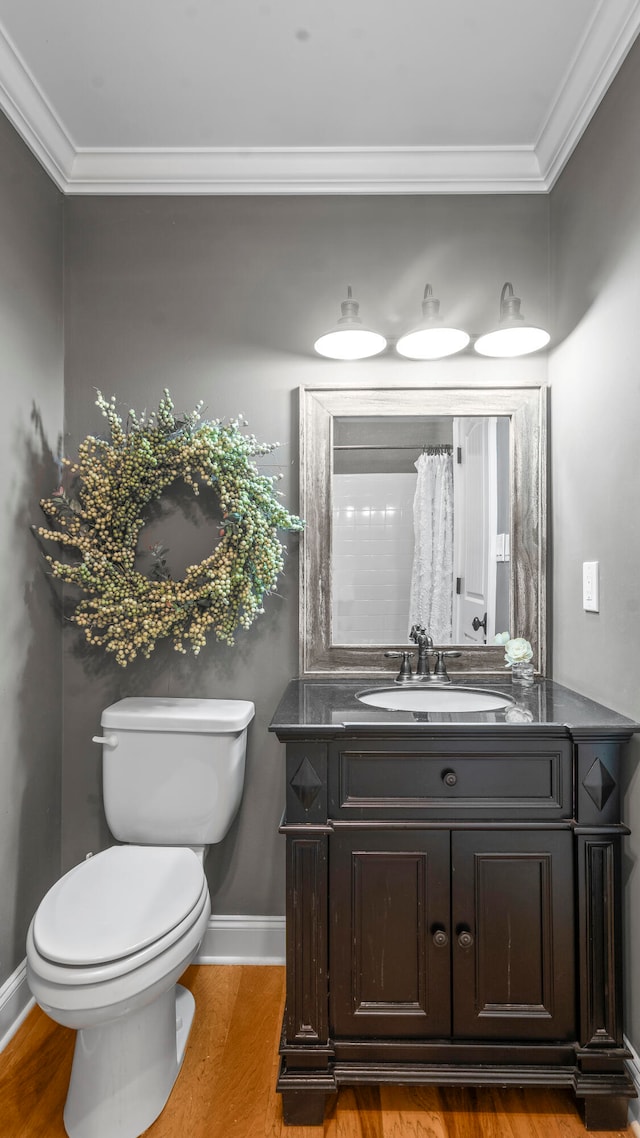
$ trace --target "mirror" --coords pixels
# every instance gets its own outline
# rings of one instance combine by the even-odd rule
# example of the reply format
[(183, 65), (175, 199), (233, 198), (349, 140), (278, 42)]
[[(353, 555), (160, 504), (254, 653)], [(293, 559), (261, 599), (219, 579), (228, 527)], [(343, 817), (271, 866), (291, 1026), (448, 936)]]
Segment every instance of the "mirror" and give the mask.
[(504, 650), (491, 644), (495, 632), (507, 629), (532, 641), (536, 670), (545, 674), (545, 496), (546, 388), (538, 384), (513, 387), (435, 388), (301, 388), (301, 514), (306, 519), (301, 566), (301, 673), (389, 673), (393, 666), (384, 656), (385, 650), (410, 647), (409, 628), (419, 622), (434, 634), (435, 645), (460, 649), (461, 657), (449, 662), (449, 672), (504, 672)]
[(331, 636), (334, 645), (396, 644), (406, 642), (411, 628), (417, 624), (427, 629), (439, 645), (492, 643), (495, 633), (509, 628), (510, 497), (508, 417), (416, 416), (412, 417), (336, 417), (333, 426), (331, 581), (332, 585)]

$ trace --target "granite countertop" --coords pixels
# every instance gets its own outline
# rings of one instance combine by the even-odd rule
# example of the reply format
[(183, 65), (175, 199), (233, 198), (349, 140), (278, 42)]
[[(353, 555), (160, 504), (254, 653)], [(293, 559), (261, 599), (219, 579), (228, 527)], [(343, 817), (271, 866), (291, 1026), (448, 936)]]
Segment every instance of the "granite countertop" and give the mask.
[(537, 734), (603, 735), (627, 738), (640, 730), (640, 725), (622, 715), (548, 679), (538, 680), (530, 687), (512, 683), (510, 677), (488, 675), (456, 679), (452, 687), (485, 689), (510, 696), (516, 703), (500, 711), (430, 713), (383, 710), (368, 706), (356, 699), (356, 693), (375, 688), (387, 688), (395, 686), (381, 677), (342, 678), (333, 677), (292, 680), (288, 685), (276, 710), (269, 729), (283, 739), (307, 736), (331, 736), (355, 731), (369, 734), (375, 731), (437, 735), (454, 733), (467, 734), (497, 731), (501, 733), (533, 731)]

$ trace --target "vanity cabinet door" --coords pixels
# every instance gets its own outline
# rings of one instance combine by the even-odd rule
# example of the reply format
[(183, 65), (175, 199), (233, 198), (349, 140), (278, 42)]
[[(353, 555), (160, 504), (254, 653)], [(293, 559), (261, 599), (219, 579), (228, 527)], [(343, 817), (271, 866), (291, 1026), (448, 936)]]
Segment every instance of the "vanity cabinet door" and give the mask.
[(330, 1010), (332, 1034), (336, 1037), (377, 1037), (397, 1038), (449, 1036), (451, 1028), (450, 995), (450, 834), (445, 830), (404, 830), (383, 832), (364, 829), (337, 832), (330, 838)]
[(518, 1040), (559, 1040), (575, 1038), (576, 1013), (572, 834), (568, 831), (468, 831), (452, 833), (452, 908), (453, 1034), (459, 1038)]

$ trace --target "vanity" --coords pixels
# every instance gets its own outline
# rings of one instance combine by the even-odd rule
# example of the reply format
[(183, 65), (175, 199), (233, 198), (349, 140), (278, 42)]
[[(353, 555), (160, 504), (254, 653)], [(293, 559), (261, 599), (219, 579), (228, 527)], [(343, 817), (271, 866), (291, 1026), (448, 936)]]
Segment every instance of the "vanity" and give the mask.
[[(281, 827), (287, 850), (287, 986), (279, 1080), (285, 1123), (321, 1124), (327, 1098), (344, 1084), (436, 1084), (571, 1087), (589, 1129), (624, 1129), (634, 1084), (626, 1068), (622, 1021), (621, 846), (625, 835), (620, 790), (625, 746), (640, 725), (546, 678), (547, 388), (536, 382), (494, 384), (485, 368), (466, 387), (437, 372), (428, 387), (312, 387), (300, 389), (301, 494), (300, 677), (288, 685), (270, 726), (286, 748), (286, 805)], [(530, 687), (513, 683), (495, 634), (504, 629), (530, 642), (536, 681)], [(452, 485), (453, 527), (435, 526), (451, 493), (417, 492), (416, 471), (432, 466), (425, 483)], [(439, 557), (414, 589), (422, 540), (430, 535)], [(413, 515), (402, 505), (405, 479), (414, 478)], [(424, 648), (435, 648), (436, 662), (425, 660)], [(423, 638), (407, 643), (417, 626)]]
[(587, 1129), (625, 1128), (629, 1098), (636, 1094), (626, 1067), (622, 1033), (621, 840), (628, 831), (621, 821), (620, 784), (625, 745), (639, 725), (547, 679), (523, 689), (493, 676), (456, 678), (455, 690), (485, 688), (502, 697), (503, 706), (489, 711), (397, 711), (364, 704), (357, 694), (383, 684), (379, 680), (329, 677), (295, 680), (288, 685), (270, 726), (286, 749), (286, 806), (281, 828), (287, 849), (287, 990), (278, 1085), (286, 1124), (320, 1125), (327, 1097), (346, 1084), (569, 1086), (580, 1103)]

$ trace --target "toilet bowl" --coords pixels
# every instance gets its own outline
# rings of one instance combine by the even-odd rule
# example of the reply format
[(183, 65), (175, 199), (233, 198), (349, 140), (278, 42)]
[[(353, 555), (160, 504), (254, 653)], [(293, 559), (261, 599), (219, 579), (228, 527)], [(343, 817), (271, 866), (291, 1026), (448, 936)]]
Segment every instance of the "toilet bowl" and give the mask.
[(115, 846), (80, 864), (59, 880), (45, 898), (30, 925), (27, 940), (27, 979), (37, 1003), (55, 1021), (77, 1030), (72, 1076), (64, 1112), (65, 1129), (72, 1138), (136, 1138), (162, 1111), (178, 1074), (194, 1009), (193, 996), (175, 983), (196, 954), (205, 932), (210, 912), (209, 894), (201, 862), (191, 849)]
[[(110, 733), (99, 740), (103, 745), (103, 780), (111, 786), (104, 806), (115, 837), (132, 844), (114, 845), (74, 867), (50, 888), (33, 918), (27, 936), (27, 981), (38, 1004), (54, 1021), (77, 1030), (71, 1078), (63, 1117), (69, 1138), (138, 1138), (162, 1111), (179, 1072), (195, 1008), (192, 994), (176, 982), (197, 953), (212, 910), (203, 865), (207, 841), (220, 841), (231, 824), (241, 799), (247, 726), (254, 713), (253, 704), (243, 701), (134, 699), (120, 701), (102, 714)], [(193, 845), (175, 844), (177, 832), (181, 841), (192, 838)], [(176, 770), (181, 786), (176, 794)]]

